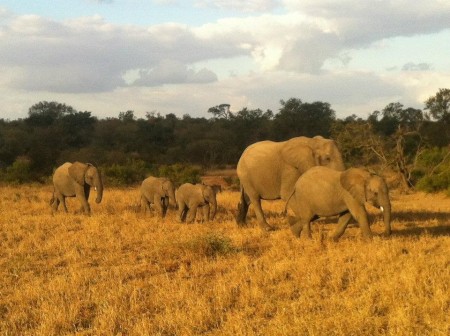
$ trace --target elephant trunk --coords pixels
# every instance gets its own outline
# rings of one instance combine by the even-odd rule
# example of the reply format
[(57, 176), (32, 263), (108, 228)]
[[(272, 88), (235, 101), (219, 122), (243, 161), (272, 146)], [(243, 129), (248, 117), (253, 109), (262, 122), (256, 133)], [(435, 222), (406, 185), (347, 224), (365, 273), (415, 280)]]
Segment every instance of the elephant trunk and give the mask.
[(100, 174), (97, 175), (99, 176), (95, 178), (94, 186), (96, 190), (97, 194), (96, 200), (96, 203), (100, 203), (102, 201), (103, 191), (103, 187), (102, 180)]
[(345, 166), (341, 153), (340, 154), (339, 150), (336, 150), (333, 154), (333, 159), (330, 168), (331, 168), (338, 171), (343, 171), (346, 169)]
[(391, 205), (389, 199), (389, 197), (387, 191), (385, 195), (385, 193), (380, 193), (379, 196), (378, 202), (383, 213), (383, 219), (385, 226), (385, 234), (390, 236), (391, 232)]
[(177, 207), (176, 202), (175, 192), (173, 187), (169, 189), (168, 193), (169, 201), (169, 205), (173, 207), (174, 208), (176, 208)]
[(214, 220), (215, 215), (217, 210), (217, 202), (214, 198), (210, 203), (210, 220)]

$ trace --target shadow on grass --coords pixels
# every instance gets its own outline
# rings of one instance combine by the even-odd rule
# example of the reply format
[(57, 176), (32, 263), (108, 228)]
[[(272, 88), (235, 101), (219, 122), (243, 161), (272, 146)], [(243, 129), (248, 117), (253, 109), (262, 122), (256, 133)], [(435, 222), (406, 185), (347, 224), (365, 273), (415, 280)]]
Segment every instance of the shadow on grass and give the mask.
[[(450, 236), (450, 212), (433, 212), (421, 211), (413, 212), (409, 211), (407, 212), (394, 212), (392, 215), (392, 219), (401, 224), (405, 228), (397, 229), (394, 228), (393, 235), (396, 236), (417, 236), (425, 234), (436, 236)], [(437, 221), (437, 225), (430, 226), (423, 223), (429, 221)]]
[[(413, 236), (418, 236), (427, 234), (434, 236), (450, 236), (450, 212), (406, 211), (408, 212), (393, 212), (391, 220), (401, 224), (401, 228), (399, 228), (394, 224), (392, 228), (392, 236), (398, 236), (402, 237)], [(273, 220), (280, 220), (282, 224), (275, 225), (279, 229), (284, 226), (290, 226), (293, 222), (294, 218), (290, 215), (285, 216), (282, 212), (266, 211), (264, 213), (270, 224), (274, 224)], [(337, 224), (338, 220), (338, 216), (333, 216), (329, 217), (322, 217), (315, 220), (314, 223), (329, 224)], [(380, 214), (375, 215), (371, 214), (369, 216), (369, 220), (372, 225), (374, 221), (382, 220), (382, 215)], [(349, 227), (357, 227), (358, 225), (356, 221), (352, 218), (349, 224)], [(254, 221), (255, 217), (254, 213), (246, 217), (248, 222)], [(428, 221), (437, 221), (437, 223), (433, 223), (433, 226), (424, 223)]]

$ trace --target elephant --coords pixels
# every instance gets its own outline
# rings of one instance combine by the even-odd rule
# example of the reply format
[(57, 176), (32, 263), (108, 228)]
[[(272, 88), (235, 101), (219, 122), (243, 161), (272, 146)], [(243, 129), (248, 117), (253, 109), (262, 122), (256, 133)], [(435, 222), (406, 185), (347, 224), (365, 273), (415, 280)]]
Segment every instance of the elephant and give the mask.
[(217, 208), (216, 194), (213, 187), (202, 184), (198, 184), (184, 183), (177, 189), (175, 194), (178, 208), (178, 218), (180, 222), (193, 223), (196, 217), (197, 208), (201, 207), (202, 221), (206, 221), (213, 220), (215, 216)]
[(88, 202), (91, 186), (97, 191), (96, 203), (100, 203), (103, 195), (103, 185), (100, 171), (93, 165), (89, 163), (73, 162), (75, 163), (66, 162), (55, 170), (53, 177), (53, 183), (54, 189), (52, 198), (50, 202), (53, 213), (57, 211), (59, 204), (62, 203), (65, 212), (68, 213), (65, 198), (68, 197), (77, 197), (81, 203), (81, 207), (80, 211), (90, 216), (91, 210)]
[(176, 207), (175, 194), (175, 190), (174, 185), (170, 179), (162, 177), (156, 177), (150, 176), (143, 181), (140, 188), (141, 196), (141, 203), (144, 208), (144, 212), (147, 208), (150, 212), (150, 203), (153, 203), (158, 210), (161, 218), (165, 217), (169, 204), (175, 208)]
[(372, 233), (368, 221), (367, 213), (364, 204), (368, 202), (382, 210), (386, 236), (391, 234), (391, 207), (388, 188), (384, 179), (361, 168), (350, 168), (341, 172), (326, 167), (316, 166), (306, 172), (297, 180), (293, 194), (286, 204), (295, 214), (295, 221), (291, 227), (293, 234), (299, 237), (303, 228), (307, 236), (311, 238), (311, 222), (321, 216), (325, 217), (339, 215), (337, 228), (332, 237), (336, 242), (343, 234), (352, 216), (357, 222), (364, 238), (372, 238)]
[(341, 154), (336, 144), (333, 140), (318, 136), (311, 138), (300, 136), (283, 142), (265, 141), (257, 142), (246, 148), (241, 156), (237, 165), (237, 172), (241, 185), (241, 194), (236, 221), (239, 226), (245, 225), (249, 204), (253, 202), (257, 219), (261, 228), (267, 230), (274, 229), (267, 222), (261, 207), (261, 200), (270, 200), (281, 199), (287, 201), (294, 189), (295, 182), (305, 171), (314, 166), (326, 166), (342, 172), (345, 168)]

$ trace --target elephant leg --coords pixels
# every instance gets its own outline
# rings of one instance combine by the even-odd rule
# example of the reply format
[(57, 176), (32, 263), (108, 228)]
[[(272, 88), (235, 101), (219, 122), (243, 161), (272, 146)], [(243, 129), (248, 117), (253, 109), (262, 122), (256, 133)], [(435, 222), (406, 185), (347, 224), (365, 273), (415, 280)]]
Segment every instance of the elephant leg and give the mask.
[(370, 239), (373, 237), (368, 221), (367, 214), (364, 208), (364, 206), (360, 205), (356, 206), (358, 207), (353, 207), (349, 208), (351, 214), (355, 219), (358, 223), (362, 233), (363, 237)]
[(141, 196), (141, 204), (144, 214), (148, 211), (149, 213), (151, 212), (150, 203), (145, 196)]
[(352, 216), (350, 212), (348, 212), (341, 215), (340, 215), (337, 228), (332, 236), (332, 240), (337, 241), (338, 241), (345, 231), (348, 224)]
[(63, 207), (65, 213), (68, 213), (68, 211), (66, 203), (65, 196), (61, 195), (58, 195), (57, 199), (58, 203), (58, 205), (56, 207), (57, 210), (59, 203), (61, 203)]
[(193, 223), (195, 221), (197, 210), (198, 205), (193, 205), (195, 206), (190, 207), (188, 211), (187, 212), (186, 222), (189, 223)]
[(178, 206), (177, 217), (179, 222), (181, 223), (185, 221), (186, 217), (186, 205), (181, 203), (179, 203)]
[(83, 197), (78, 197), (77, 195), (77, 198), (79, 198), (81, 204), (80, 211), (82, 213), (84, 212), (85, 214), (90, 215), (91, 211), (90, 206), (87, 200)]
[(239, 203), (238, 204), (238, 211), (236, 219), (237, 224), (240, 226), (244, 226), (246, 222), (246, 217), (248, 210), (250, 201), (248, 197), (245, 193), (243, 189), (241, 192), (241, 198)]
[(163, 198), (161, 202), (162, 208), (162, 217), (164, 218), (166, 216), (168, 207), (168, 202), (167, 198)]
[(305, 228), (305, 233), (304, 233), (308, 239), (311, 239), (312, 238), (311, 229), (311, 222), (309, 219), (308, 221), (303, 223), (303, 227)]
[(90, 194), (90, 189), (89, 185), (85, 185), (81, 191), (79, 190), (78, 190), (76, 195), (77, 199), (79, 199), (81, 206), (79, 212), (82, 213), (84, 212), (85, 214), (90, 215), (91, 211), (90, 206), (88, 202), (89, 192)]
[(53, 201), (51, 205), (52, 209), (52, 213), (55, 213), (57, 210), (60, 202), (58, 198), (56, 196), (55, 198), (54, 196)]
[(262, 208), (261, 204), (261, 200), (259, 196), (253, 196), (253, 197), (249, 195), (250, 199), (250, 201), (254, 206), (255, 213), (260, 227), (264, 230), (267, 231), (273, 231), (274, 229), (273, 227), (268, 224), (265, 218)]
[(311, 233), (311, 222), (308, 218), (308, 220), (302, 219), (298, 219), (291, 227), (291, 231), (294, 235), (295, 237), (299, 238), (304, 228), (305, 230), (304, 236), (305, 234), (307, 237), (308, 238), (312, 238)]
[(292, 225), (290, 226), (291, 230), (295, 237), (300, 237), (303, 227), (303, 225), (301, 221), (297, 221)]
[(210, 208), (209, 204), (207, 204), (203, 206), (201, 210), (202, 218), (202, 222), (209, 222), (210, 218)]
[(163, 206), (162, 202), (163, 202), (160, 196), (159, 195), (155, 195), (153, 201), (153, 203), (156, 209), (160, 215), (161, 218), (163, 218), (165, 214), (164, 213)]

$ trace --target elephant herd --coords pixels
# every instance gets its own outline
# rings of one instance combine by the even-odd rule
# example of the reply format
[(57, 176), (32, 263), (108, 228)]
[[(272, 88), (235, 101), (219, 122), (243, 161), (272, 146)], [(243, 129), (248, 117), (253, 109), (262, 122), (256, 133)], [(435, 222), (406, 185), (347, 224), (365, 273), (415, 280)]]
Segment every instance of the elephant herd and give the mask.
[[(150, 176), (143, 181), (140, 188), (140, 200), (145, 212), (150, 209), (150, 203), (159, 211), (161, 218), (165, 217), (169, 204), (178, 208), (178, 217), (181, 222), (186, 221), (190, 223), (194, 221), (196, 217), (197, 209), (200, 208), (201, 221), (206, 221), (213, 220), (217, 209), (216, 193), (212, 186), (208, 186), (203, 184), (197, 184), (185, 183), (175, 190), (174, 184), (167, 178)], [(75, 163), (66, 162), (55, 170), (53, 177), (53, 182), (54, 190), (50, 203), (53, 213), (57, 211), (59, 204), (61, 204), (67, 214), (67, 207), (65, 201), (65, 197), (75, 197), (81, 202), (81, 207), (80, 211), (88, 215), (91, 213), (88, 201), (91, 186), (97, 191), (96, 203), (100, 203), (102, 199), (103, 189), (103, 185), (101, 175), (98, 169), (91, 164), (87, 163), (73, 162)]]
[[(383, 178), (363, 168), (345, 168), (341, 154), (335, 142), (320, 136), (312, 138), (300, 136), (281, 142), (261, 141), (248, 146), (242, 154), (237, 165), (237, 172), (240, 182), (240, 199), (237, 210), (236, 221), (239, 226), (245, 226), (249, 205), (253, 204), (256, 217), (261, 229), (270, 231), (274, 229), (266, 220), (261, 205), (261, 200), (269, 200), (282, 199), (295, 215), (291, 228), (294, 235), (299, 237), (303, 229), (307, 237), (311, 237), (311, 222), (320, 217), (338, 216), (338, 226), (332, 238), (337, 241), (344, 232), (351, 218), (357, 221), (364, 237), (368, 238), (372, 237), (365, 207), (366, 202), (380, 208), (383, 213), (386, 235), (391, 233), (390, 215), (391, 211), (388, 188)], [(186, 183), (175, 189), (174, 184), (167, 178), (150, 176), (143, 181), (140, 188), (140, 200), (145, 212), (150, 209), (150, 203), (156, 208), (161, 217), (165, 216), (169, 205), (177, 209), (177, 215), (179, 222), (194, 222), (198, 209), (201, 221), (213, 220), (217, 209), (216, 192), (212, 186)], [(88, 199), (91, 185), (97, 192), (96, 202), (100, 203), (104, 191), (100, 173), (97, 168), (90, 164), (77, 162), (64, 164), (56, 169), (53, 178), (54, 190), (51, 205), (54, 213), (61, 202), (66, 212), (65, 197), (78, 197), (82, 206), (81, 211), (90, 214)]]

